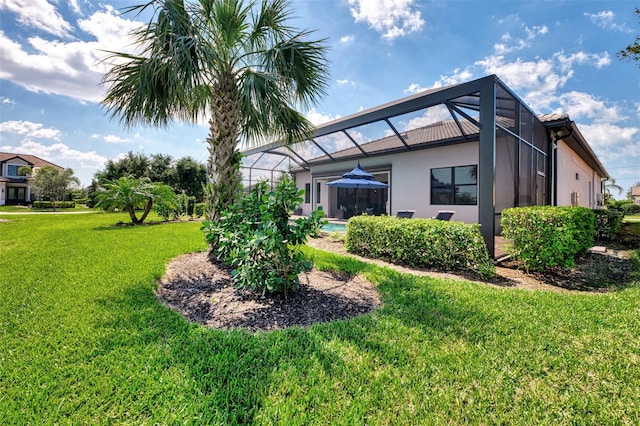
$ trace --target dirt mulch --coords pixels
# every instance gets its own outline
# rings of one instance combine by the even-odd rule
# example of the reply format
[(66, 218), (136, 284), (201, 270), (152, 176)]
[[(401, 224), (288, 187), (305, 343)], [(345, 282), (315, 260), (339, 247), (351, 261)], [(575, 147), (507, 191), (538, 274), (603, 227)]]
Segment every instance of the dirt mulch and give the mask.
[(229, 271), (222, 265), (210, 261), (206, 253), (193, 253), (180, 256), (171, 262), (165, 275), (160, 281), (157, 294), (161, 301), (190, 320), (210, 327), (226, 329), (241, 327), (252, 331), (281, 329), (297, 325), (305, 326), (321, 322), (350, 318), (370, 312), (381, 304), (380, 298), (374, 286), (362, 277), (315, 270), (300, 274), (301, 286), (299, 291), (287, 295), (263, 296), (234, 288)]
[[(178, 257), (171, 262), (164, 277), (160, 280), (157, 293), (161, 301), (190, 320), (210, 327), (228, 329), (239, 327), (252, 331), (281, 329), (297, 325), (303, 326), (340, 319), (350, 318), (370, 312), (382, 304), (375, 287), (361, 276), (356, 276), (313, 270), (300, 276), (301, 284), (300, 290), (285, 297), (280, 295), (265, 297), (233, 288), (229, 271), (223, 265), (211, 262), (206, 253), (192, 253)], [(527, 273), (515, 262), (506, 261), (496, 268), (498, 276), (491, 280), (484, 280), (472, 274), (457, 274), (410, 268), (385, 262), (381, 260), (364, 258), (347, 253), (342, 242), (326, 237), (309, 240), (308, 245), (322, 250), (350, 256), (402, 272), (425, 276), (463, 280), (494, 286), (560, 292), (587, 292), (598, 293), (607, 292), (626, 285), (631, 264), (625, 251), (609, 250), (604, 254), (590, 253), (581, 259), (575, 268), (550, 270), (544, 273)]]

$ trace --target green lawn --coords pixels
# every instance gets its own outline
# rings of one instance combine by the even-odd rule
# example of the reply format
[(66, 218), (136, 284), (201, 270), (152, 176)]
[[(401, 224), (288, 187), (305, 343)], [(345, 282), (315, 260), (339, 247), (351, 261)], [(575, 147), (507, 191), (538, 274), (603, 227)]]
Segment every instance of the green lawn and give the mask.
[(198, 222), (132, 227), (111, 227), (128, 218), (121, 214), (39, 215), (4, 216), (12, 221), (0, 223), (0, 424), (235, 424), (503, 424), (640, 424), (640, 280), (626, 290), (603, 295), (535, 292), (410, 276), (323, 252), (307, 250), (319, 267), (361, 272), (377, 285), (386, 304), (372, 314), (350, 320), (266, 333), (213, 330), (189, 323), (157, 302), (153, 290), (168, 261), (181, 253), (206, 249)]

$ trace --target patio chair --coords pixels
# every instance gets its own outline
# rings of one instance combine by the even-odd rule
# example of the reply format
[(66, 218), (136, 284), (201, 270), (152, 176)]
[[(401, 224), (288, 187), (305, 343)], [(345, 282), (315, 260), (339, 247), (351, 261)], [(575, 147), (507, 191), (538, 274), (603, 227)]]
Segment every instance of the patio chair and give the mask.
[(415, 212), (415, 210), (398, 210), (397, 214), (396, 215), (397, 218), (412, 218)]
[(439, 211), (437, 215), (434, 217), (431, 218), (434, 219), (447, 221), (449, 221), (451, 218), (455, 213), (455, 211)]

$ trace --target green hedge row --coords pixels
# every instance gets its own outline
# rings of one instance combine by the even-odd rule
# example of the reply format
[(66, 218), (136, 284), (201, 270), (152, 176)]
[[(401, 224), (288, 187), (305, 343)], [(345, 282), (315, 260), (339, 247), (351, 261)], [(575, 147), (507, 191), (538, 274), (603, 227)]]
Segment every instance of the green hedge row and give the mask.
[(489, 255), (477, 224), (469, 224), (428, 219), (400, 219), (390, 216), (358, 216), (350, 219), (347, 228), (345, 246), (349, 252), (368, 257), (379, 258), (412, 266), (425, 267), (443, 270), (472, 270), (484, 276), (495, 276), (495, 267)]
[[(44, 208), (53, 208), (54, 206), (53, 202), (49, 201), (34, 201), (32, 205), (33, 209)], [(75, 202), (71, 201), (58, 201), (60, 202), (55, 202), (55, 208), (75, 208), (76, 204)]]
[(584, 254), (593, 245), (595, 232), (595, 215), (593, 210), (582, 207), (564, 207), (539, 206), (535, 207), (523, 207), (506, 209), (502, 213), (502, 222), (503, 236), (510, 242), (505, 245), (505, 250), (515, 259), (522, 261), (527, 270), (541, 270), (551, 267), (571, 267), (575, 265), (576, 258)]
[(621, 207), (622, 212), (626, 215), (632, 215), (640, 213), (640, 205), (630, 202), (629, 203), (623, 204)]
[(614, 238), (621, 226), (624, 215), (622, 212), (615, 210), (610, 210), (598, 209), (594, 210), (595, 218), (595, 236), (596, 240), (610, 240)]

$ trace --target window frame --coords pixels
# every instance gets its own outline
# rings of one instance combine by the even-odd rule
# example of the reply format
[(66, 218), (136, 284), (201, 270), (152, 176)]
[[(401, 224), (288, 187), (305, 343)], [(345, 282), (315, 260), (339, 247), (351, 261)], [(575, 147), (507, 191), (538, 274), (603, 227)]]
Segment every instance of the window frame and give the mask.
[(311, 203), (311, 183), (305, 183), (305, 193), (304, 197), (305, 201), (303, 201), (307, 204)]
[[(467, 165), (431, 168), (430, 171), (430, 176), (433, 176), (433, 172), (436, 170), (449, 170), (450, 180), (450, 187), (453, 192), (451, 202), (442, 203), (435, 200), (433, 189), (432, 179), (431, 178), (430, 191), (430, 205), (459, 205), (478, 206), (478, 198), (477, 194), (478, 182), (477, 172), (478, 164), (469, 164)], [(470, 167), (476, 167), (476, 172), (475, 183), (468, 183), (456, 184), (455, 176), (456, 174), (456, 169), (468, 168)], [(473, 203), (465, 202), (460, 202), (455, 195), (458, 193), (457, 188), (469, 188), (471, 187), (475, 188), (475, 199)]]

